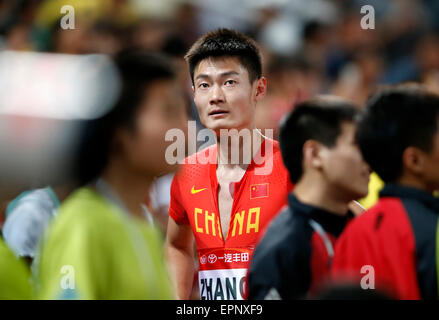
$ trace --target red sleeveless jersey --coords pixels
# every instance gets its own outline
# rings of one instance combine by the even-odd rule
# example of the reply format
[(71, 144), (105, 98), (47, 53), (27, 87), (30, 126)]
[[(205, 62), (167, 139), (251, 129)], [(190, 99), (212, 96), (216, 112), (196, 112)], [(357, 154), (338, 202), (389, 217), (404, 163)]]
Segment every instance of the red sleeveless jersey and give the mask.
[[(242, 179), (232, 185), (233, 204), (227, 237), (223, 240), (218, 205), (218, 183), (216, 173), (217, 144), (211, 146), (187, 158), (178, 173), (174, 177), (171, 188), (171, 201), (169, 211), (170, 216), (179, 224), (190, 224), (196, 240), (199, 262), (199, 283), (201, 299), (213, 300), (222, 299), (242, 299), (246, 297), (246, 277), (253, 251), (268, 224), (287, 202), (287, 195), (292, 189), (289, 174), (283, 163), (278, 142), (269, 139), (265, 139), (260, 149), (248, 167)], [(272, 168), (267, 171), (262, 168)]]

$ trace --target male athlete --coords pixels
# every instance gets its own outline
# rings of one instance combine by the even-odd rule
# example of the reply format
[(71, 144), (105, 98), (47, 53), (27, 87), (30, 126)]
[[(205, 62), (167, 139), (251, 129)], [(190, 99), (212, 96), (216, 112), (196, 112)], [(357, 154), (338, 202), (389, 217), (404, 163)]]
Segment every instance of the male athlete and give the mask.
[[(288, 172), (283, 164), (279, 147), (277, 142), (263, 136), (255, 127), (255, 106), (265, 95), (268, 81), (262, 76), (261, 57), (255, 41), (233, 30), (221, 29), (204, 35), (192, 46), (186, 56), (193, 84), (194, 99), (202, 124), (214, 132), (217, 138), (217, 143), (187, 158), (172, 183), (166, 249), (170, 269), (179, 299), (188, 299), (191, 292), (195, 269), (193, 254), (193, 240), (195, 236), (199, 260), (199, 286), (201, 299), (245, 299), (246, 276), (252, 254), (259, 238), (265, 227), (286, 203), (287, 195), (292, 188)], [(243, 132), (250, 132), (252, 137), (245, 140)], [(238, 155), (239, 161), (232, 161), (234, 151)]]

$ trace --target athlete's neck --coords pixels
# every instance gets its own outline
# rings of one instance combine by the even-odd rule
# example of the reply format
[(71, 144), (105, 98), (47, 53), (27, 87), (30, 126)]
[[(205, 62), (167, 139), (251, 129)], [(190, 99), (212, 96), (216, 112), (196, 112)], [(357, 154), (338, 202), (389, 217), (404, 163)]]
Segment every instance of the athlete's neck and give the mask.
[(348, 211), (349, 200), (337, 195), (331, 187), (324, 182), (316, 180), (311, 177), (307, 176), (308, 177), (302, 177), (299, 182), (295, 186), (293, 192), (299, 201), (305, 204), (324, 209), (325, 210), (338, 215), (346, 215)]
[(245, 170), (259, 150), (265, 138), (260, 132), (260, 131), (254, 127), (248, 128), (244, 128), (244, 130), (236, 130), (236, 132), (230, 132), (229, 129), (227, 133), (217, 136), (217, 148), (218, 152), (217, 159), (218, 167), (222, 167), (225, 169), (233, 169), (238, 167)]
[(131, 170), (117, 160), (112, 160), (101, 176), (109, 185), (123, 203), (128, 211), (132, 214), (138, 217), (144, 218), (141, 205), (145, 200), (153, 180), (154, 179), (139, 175), (139, 172)]

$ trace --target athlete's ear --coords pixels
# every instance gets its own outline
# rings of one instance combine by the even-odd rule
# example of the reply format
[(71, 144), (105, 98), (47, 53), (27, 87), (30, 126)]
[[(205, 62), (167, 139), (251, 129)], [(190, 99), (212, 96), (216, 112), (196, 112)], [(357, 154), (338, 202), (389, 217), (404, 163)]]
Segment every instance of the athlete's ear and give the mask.
[(309, 140), (304, 143), (302, 151), (303, 153), (303, 161), (304, 167), (311, 167), (315, 169), (320, 169), (323, 165), (321, 154), (322, 150), (322, 145), (318, 142), (314, 140)]
[(255, 100), (256, 102), (261, 100), (261, 99), (265, 97), (267, 88), (267, 79), (264, 77), (262, 77), (258, 79), (256, 85), (256, 89)]

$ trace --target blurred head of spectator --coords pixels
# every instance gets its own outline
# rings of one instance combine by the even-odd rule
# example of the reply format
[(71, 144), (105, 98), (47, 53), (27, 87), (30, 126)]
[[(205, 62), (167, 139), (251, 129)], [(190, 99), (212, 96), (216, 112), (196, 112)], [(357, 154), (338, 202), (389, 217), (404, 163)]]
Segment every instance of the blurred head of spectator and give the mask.
[(364, 50), (355, 54), (353, 60), (342, 69), (338, 78), (332, 90), (333, 94), (344, 97), (355, 102), (357, 104), (361, 106), (365, 103), (370, 93), (374, 90), (380, 79), (384, 68), (384, 61), (379, 51), (375, 50)]
[[(121, 93), (118, 101), (112, 110), (105, 116), (89, 123), (85, 132), (77, 163), (78, 181), (80, 185), (87, 184), (99, 176), (110, 165), (123, 165), (142, 177), (152, 180), (153, 178), (177, 169), (174, 165), (168, 164), (164, 157), (167, 144), (165, 138), (166, 131), (175, 128), (183, 128), (187, 120), (184, 102), (181, 92), (175, 79), (175, 74), (168, 59), (160, 55), (137, 50), (128, 50), (118, 54), (115, 59), (121, 78)], [(153, 149), (155, 156), (150, 156)]]
[(328, 24), (324, 24), (316, 20), (314, 20), (309, 22), (304, 25), (302, 39), (303, 37), (303, 55), (311, 62), (313, 66), (317, 67), (321, 72), (325, 72), (326, 64), (326, 56), (328, 53), (328, 49), (330, 41), (328, 34), (331, 34), (332, 26)]
[(131, 27), (133, 28), (130, 37), (130, 46), (136, 47), (152, 51), (158, 51), (162, 49), (164, 45), (169, 32), (169, 28), (167, 23), (165, 21), (156, 19), (143, 19)]
[(439, 35), (436, 33), (428, 33), (423, 36), (419, 41), (415, 49), (415, 55), (416, 63), (418, 67), (419, 71), (419, 77), (422, 78), (424, 74), (426, 74), (431, 71), (439, 70)]
[(303, 56), (287, 57), (273, 56), (270, 64), (267, 68), (266, 76), (269, 84), (266, 97), (258, 106), (256, 110), (256, 126), (261, 129), (274, 129), (274, 136), (278, 137), (278, 125), (281, 118), (293, 108), (295, 104), (315, 95), (320, 91), (322, 84), (322, 80), (320, 74), (312, 64)]
[(94, 23), (87, 32), (87, 36), (85, 40), (86, 44), (86, 48), (87, 52), (94, 53), (101, 53), (106, 54), (113, 55), (122, 50), (123, 44), (121, 40), (122, 32), (118, 26), (114, 24), (111, 20), (101, 20)]
[(35, 19), (36, 17), (41, 0), (31, 0), (27, 1), (19, 0), (17, 1), (3, 1), (0, 8), (1, 12), (0, 21), (0, 32), (6, 35), (6, 48), (13, 50), (29, 50), (33, 49), (30, 33)]
[(51, 27), (49, 35), (50, 35), (48, 47), (49, 51), (58, 53), (69, 54), (80, 54), (87, 53), (88, 41), (88, 37), (89, 35), (88, 30), (91, 26), (84, 21), (79, 18), (75, 18), (75, 29), (63, 29), (61, 26), (61, 19), (54, 22)]

